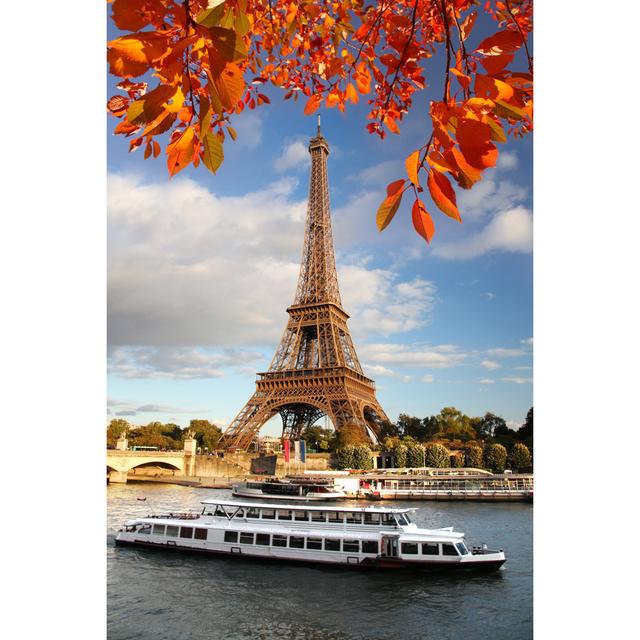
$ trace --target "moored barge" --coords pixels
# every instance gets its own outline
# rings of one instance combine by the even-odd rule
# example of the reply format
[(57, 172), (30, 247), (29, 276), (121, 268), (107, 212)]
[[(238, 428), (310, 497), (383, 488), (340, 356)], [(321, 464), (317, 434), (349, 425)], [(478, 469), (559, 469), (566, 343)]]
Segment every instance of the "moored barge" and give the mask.
[(497, 570), (506, 560), (503, 550), (490, 551), (485, 546), (468, 548), (463, 533), (453, 531), (453, 527), (436, 529), (421, 529), (412, 520), (413, 508), (308, 506), (216, 500), (204, 500), (201, 513), (152, 515), (127, 521), (116, 535), (115, 544), (165, 549), (193, 551), (237, 557), (266, 559), (316, 564), (327, 564), (396, 569), (404, 568)]
[(329, 477), (314, 478), (309, 476), (305, 477), (294, 476), (282, 479), (276, 478), (250, 481), (232, 485), (232, 495), (244, 498), (250, 498), (274, 500), (311, 501), (331, 501), (346, 498), (345, 490), (336, 485), (334, 479)]

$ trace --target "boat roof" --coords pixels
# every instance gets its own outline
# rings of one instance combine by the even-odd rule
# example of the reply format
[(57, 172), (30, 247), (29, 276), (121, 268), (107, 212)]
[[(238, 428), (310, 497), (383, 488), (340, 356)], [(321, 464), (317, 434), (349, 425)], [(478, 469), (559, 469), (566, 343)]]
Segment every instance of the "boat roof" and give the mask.
[(229, 500), (218, 500), (210, 499), (201, 501), (201, 504), (226, 506), (237, 507), (248, 507), (274, 509), (282, 510), (315, 511), (350, 512), (383, 513), (391, 513), (398, 514), (412, 512), (417, 508), (398, 508), (371, 506), (364, 507), (348, 506), (313, 506), (305, 504), (276, 504), (272, 502), (241, 501)]

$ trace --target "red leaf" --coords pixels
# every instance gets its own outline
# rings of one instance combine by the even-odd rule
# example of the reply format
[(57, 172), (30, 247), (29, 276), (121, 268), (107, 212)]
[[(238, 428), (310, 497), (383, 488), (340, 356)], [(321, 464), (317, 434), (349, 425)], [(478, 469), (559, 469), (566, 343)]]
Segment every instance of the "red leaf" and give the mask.
[(309, 115), (313, 114), (319, 107), (321, 103), (322, 99), (321, 95), (317, 94), (313, 94), (309, 99), (304, 109), (304, 114)]
[(429, 174), (427, 183), (429, 191), (434, 202), (446, 215), (455, 219), (461, 221), (460, 215), (457, 206), (455, 193), (447, 177), (433, 169)]
[(513, 52), (522, 46), (523, 42), (519, 33), (511, 30), (503, 30), (492, 35), (481, 42), (475, 51), (486, 56), (499, 56), (504, 54)]
[(417, 198), (412, 208), (412, 220), (415, 229), (429, 244), (435, 232), (435, 229), (433, 221), (430, 215), (427, 211), (423, 203)]
[(463, 118), (459, 123), (456, 132), (456, 136), (462, 153), (469, 164), (474, 167), (481, 170), (495, 166), (498, 155), (497, 149), (491, 141), (491, 129), (488, 124), (467, 118)]
[(387, 187), (387, 198), (392, 197), (396, 195), (401, 190), (404, 185), (405, 181), (404, 179), (400, 179), (391, 183)]

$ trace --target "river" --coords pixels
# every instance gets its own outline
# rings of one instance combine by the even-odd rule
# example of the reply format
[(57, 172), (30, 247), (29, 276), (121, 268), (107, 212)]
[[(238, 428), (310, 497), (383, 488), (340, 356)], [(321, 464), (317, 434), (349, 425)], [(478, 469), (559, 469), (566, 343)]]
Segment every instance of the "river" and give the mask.
[(532, 594), (532, 505), (524, 503), (421, 502), (385, 501), (383, 505), (418, 507), (415, 520), (420, 527), (452, 526), (465, 533), (468, 543), (504, 549), (507, 561), (500, 571), (490, 574), (466, 575), (429, 574), (424, 572), (374, 571), (253, 562), (245, 560), (116, 547), (112, 539), (118, 527), (129, 517), (170, 510), (197, 509), (202, 498), (230, 497), (230, 491), (146, 483), (108, 485), (107, 538), (108, 602), (107, 620), (108, 640), (220, 640), (529, 640), (533, 637)]

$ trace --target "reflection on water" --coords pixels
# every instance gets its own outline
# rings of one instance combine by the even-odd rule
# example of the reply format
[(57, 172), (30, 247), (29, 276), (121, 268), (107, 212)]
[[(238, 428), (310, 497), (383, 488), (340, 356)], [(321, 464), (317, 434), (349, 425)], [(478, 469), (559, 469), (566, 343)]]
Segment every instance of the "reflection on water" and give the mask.
[(532, 637), (532, 509), (530, 504), (395, 502), (384, 505), (419, 507), (415, 519), (419, 526), (433, 527), (450, 526), (465, 532), (469, 543), (487, 543), (489, 547), (505, 549), (507, 564), (497, 573), (460, 575), (418, 572), (367, 571), (342, 568), (301, 566), (157, 551), (114, 547), (113, 534), (126, 518), (157, 512), (198, 508), (200, 499), (231, 496), (229, 491), (139, 483), (108, 487), (108, 639), (203, 639), (372, 640), (407, 639), (524, 640)]

